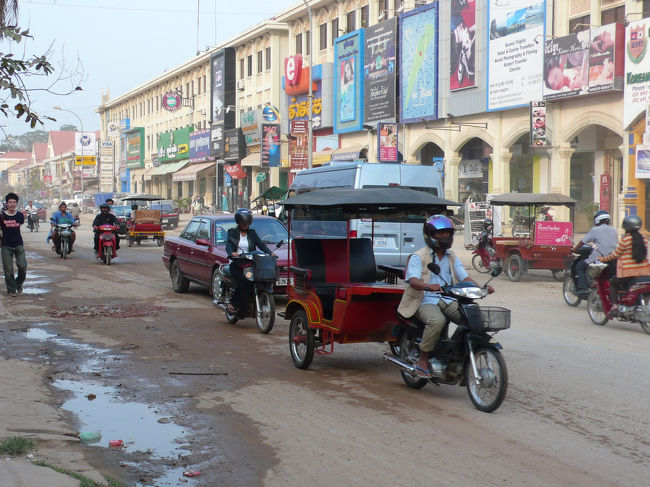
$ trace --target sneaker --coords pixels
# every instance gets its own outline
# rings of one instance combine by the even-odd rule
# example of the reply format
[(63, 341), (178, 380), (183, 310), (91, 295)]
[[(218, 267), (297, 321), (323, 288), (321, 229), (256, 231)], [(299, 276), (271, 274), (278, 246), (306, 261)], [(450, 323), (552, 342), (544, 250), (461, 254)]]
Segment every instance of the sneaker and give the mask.
[(23, 293), (23, 287), (21, 286), (17, 289), (17, 293)]
[(17, 291), (13, 290), (15, 291), (9, 291), (8, 294), (10, 297), (16, 297), (17, 295)]

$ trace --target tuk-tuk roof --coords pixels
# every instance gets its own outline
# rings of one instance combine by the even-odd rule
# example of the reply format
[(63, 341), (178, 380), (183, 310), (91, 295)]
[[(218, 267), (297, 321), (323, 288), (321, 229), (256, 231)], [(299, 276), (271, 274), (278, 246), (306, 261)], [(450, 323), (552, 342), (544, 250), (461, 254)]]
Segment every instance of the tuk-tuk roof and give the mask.
[(303, 193), (278, 203), (289, 209), (302, 206), (319, 207), (351, 207), (360, 209), (394, 207), (399, 208), (422, 208), (456, 206), (460, 206), (458, 203), (438, 197), (426, 192), (395, 187), (382, 187), (380, 188), (367, 188), (359, 189), (337, 188), (321, 189)]
[(255, 202), (260, 199), (273, 200), (278, 200), (285, 196), (288, 190), (288, 189), (275, 186), (271, 186), (251, 202)]
[(563, 206), (572, 207), (576, 205), (576, 200), (562, 194), (556, 193), (507, 193), (496, 195), (490, 198), (490, 204), (500, 206), (504, 205), (513, 206), (537, 206), (541, 205), (556, 206)]
[(164, 198), (160, 196), (151, 194), (146, 194), (142, 193), (144, 194), (139, 194), (126, 196), (120, 199), (123, 201), (139, 200), (146, 201), (152, 201), (163, 200)]

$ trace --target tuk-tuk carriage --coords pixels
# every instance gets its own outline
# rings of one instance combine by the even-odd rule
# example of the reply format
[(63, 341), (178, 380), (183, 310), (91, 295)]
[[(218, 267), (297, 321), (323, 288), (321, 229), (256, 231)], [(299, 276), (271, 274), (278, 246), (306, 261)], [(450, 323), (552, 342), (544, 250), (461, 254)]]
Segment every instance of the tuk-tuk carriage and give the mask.
[[(390, 187), (363, 189), (323, 189), (301, 194), (281, 202), (288, 214), (288, 225), (292, 240), (289, 249), (289, 273), (293, 282), (287, 289), (288, 300), (285, 312), (279, 314), (290, 321), (289, 340), (291, 357), (296, 367), (306, 369), (311, 363), (314, 354), (333, 354), (335, 343), (374, 342), (395, 342), (398, 338), (398, 322), (395, 312), (403, 294), (404, 286), (395, 282), (377, 282), (377, 268), (374, 253), (374, 221), (424, 221), (428, 215), (447, 212), (447, 206), (458, 204), (424, 192)], [(350, 219), (372, 219), (372, 233), (368, 235), (356, 235), (350, 229)], [(395, 268), (379, 265), (380, 269), (395, 275)], [(301, 234), (302, 226), (309, 227), (308, 233)], [(313, 230), (317, 224), (321, 232)]]
[(146, 194), (138, 194), (121, 198), (125, 204), (133, 204), (131, 216), (127, 221), (126, 237), (129, 248), (135, 243), (140, 246), (142, 240), (152, 239), (156, 241), (158, 246), (163, 246), (165, 233), (162, 229), (160, 210), (154, 210), (141, 208), (137, 207), (147, 202), (162, 200), (161, 196)]
[[(504, 263), (505, 273), (511, 281), (519, 281), (524, 273), (531, 269), (549, 269), (557, 281), (563, 281), (566, 257), (570, 256), (573, 240), (573, 212), (576, 201), (564, 195), (555, 193), (507, 193), (493, 196), (489, 202), (494, 206), (510, 206), (524, 211), (523, 215), (519, 214), (512, 221), (517, 228), (511, 237), (494, 237), (493, 242), (496, 255)], [(548, 207), (563, 206), (569, 208), (571, 215), (570, 222), (555, 221), (548, 211)], [(537, 220), (536, 215), (542, 215), (541, 219)]]

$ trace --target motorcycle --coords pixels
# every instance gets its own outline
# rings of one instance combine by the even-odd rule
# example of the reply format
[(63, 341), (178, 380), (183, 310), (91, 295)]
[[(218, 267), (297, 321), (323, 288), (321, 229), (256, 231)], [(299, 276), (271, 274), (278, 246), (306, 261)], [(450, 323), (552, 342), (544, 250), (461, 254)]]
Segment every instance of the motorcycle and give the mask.
[[(494, 340), (491, 334), (510, 327), (510, 310), (500, 307), (480, 307), (474, 301), (488, 295), (487, 284), (501, 273), (502, 268), (498, 266), (492, 270), (491, 277), (483, 287), (478, 287), (473, 283), (462, 281), (453, 285), (444, 285), (440, 295), (457, 300), (463, 319), (449, 339), (447, 324), (431, 355), (429, 362), (434, 377), (427, 379), (416, 376), (416, 367), (419, 360), (419, 345), (425, 325), (415, 318), (405, 318), (399, 315), (400, 337), (399, 347), (394, 348), (397, 354), (386, 353), (383, 358), (400, 369), (402, 377), (407, 386), (414, 389), (420, 389), (430, 382), (437, 385), (444, 384), (465, 386), (471, 401), (478, 410), (485, 412), (493, 412), (501, 405), (506, 396), (508, 379), (505, 361), (500, 352), (502, 346)], [(437, 275), (440, 271), (439, 265), (433, 263), (428, 265), (429, 269)]]
[(119, 227), (114, 225), (105, 224), (95, 228), (100, 231), (98, 247), (98, 251), (101, 262), (107, 265), (111, 265), (111, 260), (117, 257), (116, 248), (116, 238), (114, 232), (118, 230)]
[(642, 276), (634, 277), (627, 291), (619, 291), (619, 309), (613, 312), (609, 293), (610, 289), (609, 275), (603, 272), (608, 266), (604, 263), (597, 262), (589, 265), (588, 274), (594, 281), (590, 289), (587, 304), (589, 317), (594, 324), (601, 326), (605, 325), (612, 318), (620, 321), (638, 323), (646, 334), (650, 334), (650, 276)]
[(475, 270), (481, 273), (488, 273), (494, 266), (499, 264), (500, 260), (496, 255), (493, 244), (492, 239), (487, 231), (483, 231), (479, 237), (478, 247), (473, 252), (472, 264)]
[[(246, 309), (232, 313), (228, 308), (235, 290), (235, 285), (230, 272), (230, 264), (223, 264), (214, 272), (212, 284), (213, 296), (213, 305), (225, 311), (226, 318), (229, 323), (234, 324), (241, 318), (252, 317), (256, 319), (257, 326), (261, 333), (267, 334), (273, 329), (275, 318), (275, 303), (272, 294), (274, 284), (277, 278), (277, 256), (259, 251), (244, 252), (234, 259), (243, 267), (244, 284), (248, 289), (248, 299)], [(276, 250), (282, 246), (283, 241), (276, 243)]]
[[(572, 307), (576, 307), (580, 304), (582, 300), (587, 298), (587, 296), (581, 295), (576, 291), (578, 287), (577, 282), (578, 275), (577, 268), (579, 262), (586, 260), (594, 249), (592, 246), (584, 245), (575, 252), (573, 253), (574, 257), (571, 261), (565, 274), (563, 282), (563, 296), (566, 303)], [(587, 277), (587, 284), (589, 288), (592, 282), (588, 274)]]
[(27, 217), (28, 227), (32, 233), (34, 231), (38, 232), (39, 228), (39, 223), (38, 214), (36, 213), (28, 213), (28, 219)]
[(73, 232), (73, 225), (68, 223), (60, 223), (55, 225), (55, 231), (59, 234), (60, 250), (60, 257), (67, 260), (67, 257), (70, 253), (71, 244), (71, 240)]

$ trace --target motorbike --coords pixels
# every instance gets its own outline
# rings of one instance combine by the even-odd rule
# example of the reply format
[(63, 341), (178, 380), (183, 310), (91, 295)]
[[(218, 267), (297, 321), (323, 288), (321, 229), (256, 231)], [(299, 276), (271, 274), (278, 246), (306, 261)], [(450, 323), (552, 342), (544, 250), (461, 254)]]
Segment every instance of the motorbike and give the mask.
[(488, 273), (495, 265), (499, 264), (500, 260), (497, 256), (494, 248), (492, 240), (488, 232), (484, 230), (479, 237), (478, 247), (473, 252), (472, 264), (475, 270), (481, 273)]
[(60, 257), (67, 260), (67, 257), (70, 253), (71, 244), (71, 240), (73, 232), (73, 225), (68, 223), (60, 223), (55, 225), (55, 231), (59, 234), (60, 250)]
[(27, 221), (30, 232), (34, 231), (38, 232), (39, 228), (39, 221), (38, 214), (36, 213), (28, 213)]
[(610, 298), (610, 285), (609, 276), (603, 272), (608, 266), (604, 263), (598, 262), (589, 265), (588, 273), (594, 281), (591, 286), (587, 302), (589, 317), (594, 324), (601, 326), (605, 325), (611, 318), (626, 322), (638, 323), (646, 334), (650, 334), (650, 276), (639, 276), (633, 278), (627, 291), (619, 291), (618, 310), (612, 312), (612, 304)]
[[(444, 285), (440, 295), (457, 300), (463, 318), (450, 338), (447, 324), (432, 352), (429, 361), (433, 376), (427, 379), (416, 376), (416, 368), (419, 358), (419, 345), (425, 325), (416, 318), (405, 318), (399, 315), (400, 337), (399, 346), (393, 349), (398, 353), (388, 353), (384, 355), (385, 360), (399, 368), (403, 379), (407, 386), (414, 389), (420, 389), (430, 382), (436, 385), (444, 384), (465, 386), (471, 401), (478, 410), (485, 412), (494, 412), (502, 403), (507, 393), (508, 377), (505, 361), (500, 351), (503, 347), (492, 338), (494, 333), (510, 327), (510, 310), (500, 307), (486, 306), (480, 307), (474, 301), (488, 295), (487, 284), (501, 273), (502, 268), (496, 265), (491, 273), (492, 277), (481, 288), (470, 282), (462, 281), (453, 285)], [(428, 265), (429, 269), (437, 275), (440, 271), (439, 265), (433, 263)]]
[[(259, 331), (264, 334), (268, 334), (272, 330), (275, 320), (275, 303), (272, 293), (274, 284), (277, 278), (277, 256), (259, 251), (252, 252), (244, 252), (234, 259), (243, 268), (244, 284), (248, 290), (248, 297), (246, 309), (232, 313), (228, 308), (235, 290), (235, 283), (230, 272), (230, 264), (223, 264), (214, 272), (212, 285), (213, 295), (213, 305), (225, 311), (226, 320), (233, 325), (241, 318), (255, 317)], [(283, 241), (279, 241), (276, 245), (276, 250), (282, 246)]]
[[(592, 246), (584, 245), (575, 252), (573, 254), (574, 258), (570, 262), (563, 281), (563, 296), (566, 303), (572, 307), (576, 307), (580, 304), (582, 300), (587, 298), (587, 296), (581, 295), (576, 291), (578, 287), (577, 282), (578, 275), (577, 268), (579, 262), (586, 260), (594, 249)], [(587, 275), (587, 284), (589, 288), (592, 282), (591, 278)]]
[(95, 228), (101, 232), (99, 236), (98, 251), (101, 262), (107, 265), (111, 265), (111, 260), (117, 257), (116, 248), (116, 238), (114, 232), (118, 230), (119, 227), (114, 225), (105, 224)]

